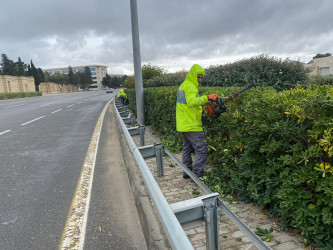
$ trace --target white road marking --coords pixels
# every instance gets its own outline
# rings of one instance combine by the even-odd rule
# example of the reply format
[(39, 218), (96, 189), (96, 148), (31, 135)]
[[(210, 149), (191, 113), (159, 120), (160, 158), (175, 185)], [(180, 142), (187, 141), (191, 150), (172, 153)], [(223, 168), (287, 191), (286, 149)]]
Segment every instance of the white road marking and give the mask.
[(46, 116), (42, 116), (37, 118), (22, 124), (20, 125), (23, 126), (27, 124), (31, 123), (44, 117)]
[(71, 107), (75, 105), (76, 104), (73, 104), (66, 107)]
[(7, 131), (0, 132), (0, 135), (4, 134), (11, 131), (12, 130), (5, 130)]
[(57, 110), (50, 113), (53, 114), (62, 110), (63, 109), (59, 109)]
[(16, 107), (24, 105), (25, 104), (20, 104), (16, 105), (12, 105), (4, 107), (4, 109), (7, 108)]
[(56, 103), (49, 103), (41, 105), (42, 106), (46, 106), (51, 105)]
[(58, 249), (83, 249), (86, 227), (88, 215), (90, 200), (93, 178), (94, 171), (100, 135), (104, 117), (107, 108), (111, 100), (105, 105), (105, 106), (99, 117), (87, 151), (87, 152), (82, 168), (81, 173), (72, 202), (62, 236)]

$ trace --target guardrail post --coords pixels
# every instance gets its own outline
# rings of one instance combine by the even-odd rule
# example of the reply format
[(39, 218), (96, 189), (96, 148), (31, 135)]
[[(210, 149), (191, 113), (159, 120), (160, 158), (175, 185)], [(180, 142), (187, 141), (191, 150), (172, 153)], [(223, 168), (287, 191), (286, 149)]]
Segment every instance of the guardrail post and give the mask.
[(139, 128), (140, 140), (140, 145), (143, 146), (144, 146), (145, 142), (144, 137), (145, 131), (145, 127), (144, 126), (140, 126)]
[(131, 119), (131, 126), (134, 127), (136, 123), (136, 118), (134, 117), (129, 118)]
[(215, 250), (219, 249), (219, 225), (218, 221), (219, 217), (219, 212), (217, 202), (218, 197), (210, 197), (202, 200), (204, 204), (203, 206), (204, 210), (205, 229), (206, 231), (206, 249), (209, 250)]
[(156, 158), (157, 168), (158, 176), (161, 177), (164, 175), (163, 160), (163, 145), (161, 144), (155, 144), (154, 146)]
[(122, 111), (124, 112), (119, 112), (120, 116), (123, 117), (128, 117), (129, 113), (129, 111)]
[(122, 112), (127, 111), (127, 107), (123, 106), (119, 106), (117, 109), (118, 109), (118, 112)]

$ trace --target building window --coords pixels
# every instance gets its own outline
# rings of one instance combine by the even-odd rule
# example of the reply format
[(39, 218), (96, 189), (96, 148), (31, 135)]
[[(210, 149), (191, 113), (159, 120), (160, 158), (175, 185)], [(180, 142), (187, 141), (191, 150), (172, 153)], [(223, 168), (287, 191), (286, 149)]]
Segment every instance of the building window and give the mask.
[(62, 72), (63, 74), (67, 74), (68, 72), (68, 70), (63, 70)]
[(58, 71), (55, 71), (55, 74), (60, 74), (62, 72)]
[(52, 72), (47, 72), (51, 75), (54, 73)]
[(84, 69), (78, 69), (78, 72), (84, 72)]
[(96, 75), (96, 72), (93, 72), (90, 74), (95, 75)]
[(75, 68), (73, 71), (72, 69), (73, 73), (74, 73), (78, 72), (77, 71)]
[(329, 75), (330, 73), (330, 67), (324, 67), (320, 68), (320, 75), (324, 76), (325, 75)]
[(92, 77), (92, 79), (97, 79), (97, 77)]
[(97, 83), (97, 81), (93, 81), (93, 83)]
[(96, 68), (90, 68), (90, 71), (96, 71)]

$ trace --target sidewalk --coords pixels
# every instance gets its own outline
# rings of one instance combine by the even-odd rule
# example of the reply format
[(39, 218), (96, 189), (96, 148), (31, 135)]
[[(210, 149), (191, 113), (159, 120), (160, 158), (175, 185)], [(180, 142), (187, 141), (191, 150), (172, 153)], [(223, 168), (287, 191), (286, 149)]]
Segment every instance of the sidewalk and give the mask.
[[(232, 199), (232, 197), (228, 197), (223, 200), (225, 205), (229, 207), (251, 230), (255, 232), (258, 226), (263, 229), (275, 229), (271, 235), (270, 241), (266, 244), (274, 250), (296, 250), (307, 249), (297, 242), (300, 236), (276, 230), (277, 224), (266, 214), (253, 204), (247, 204)], [(200, 196), (205, 195), (203, 191), (190, 179), (183, 179), (182, 175), (183, 171), (170, 157), (163, 156), (164, 173), (164, 177), (158, 177), (157, 173), (156, 158), (145, 160), (169, 204), (194, 198)], [(232, 222), (227, 216), (220, 212), (220, 249), (258, 249), (249, 240)], [(206, 249), (205, 230), (204, 222), (202, 226), (188, 229), (184, 228), (185, 232), (195, 249), (202, 250)], [(145, 136), (145, 145), (155, 144), (154, 140), (146, 133)], [(140, 136), (132, 136), (133, 140), (139, 148), (140, 146)], [(178, 159), (181, 159), (181, 155), (176, 155)]]

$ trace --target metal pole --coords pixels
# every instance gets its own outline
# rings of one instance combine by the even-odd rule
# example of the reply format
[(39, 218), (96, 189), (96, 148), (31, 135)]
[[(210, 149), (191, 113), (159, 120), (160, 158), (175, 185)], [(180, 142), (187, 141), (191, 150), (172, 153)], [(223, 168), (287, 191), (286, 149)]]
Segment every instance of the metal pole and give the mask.
[(135, 0), (130, 0), (131, 12), (132, 33), (133, 49), (134, 70), (135, 80), (136, 99), (137, 113), (137, 119), (140, 124), (143, 125), (145, 124), (144, 109), (143, 91), (142, 74), (141, 63), (140, 50), (139, 33), (138, 22), (137, 5), (137, 1)]

